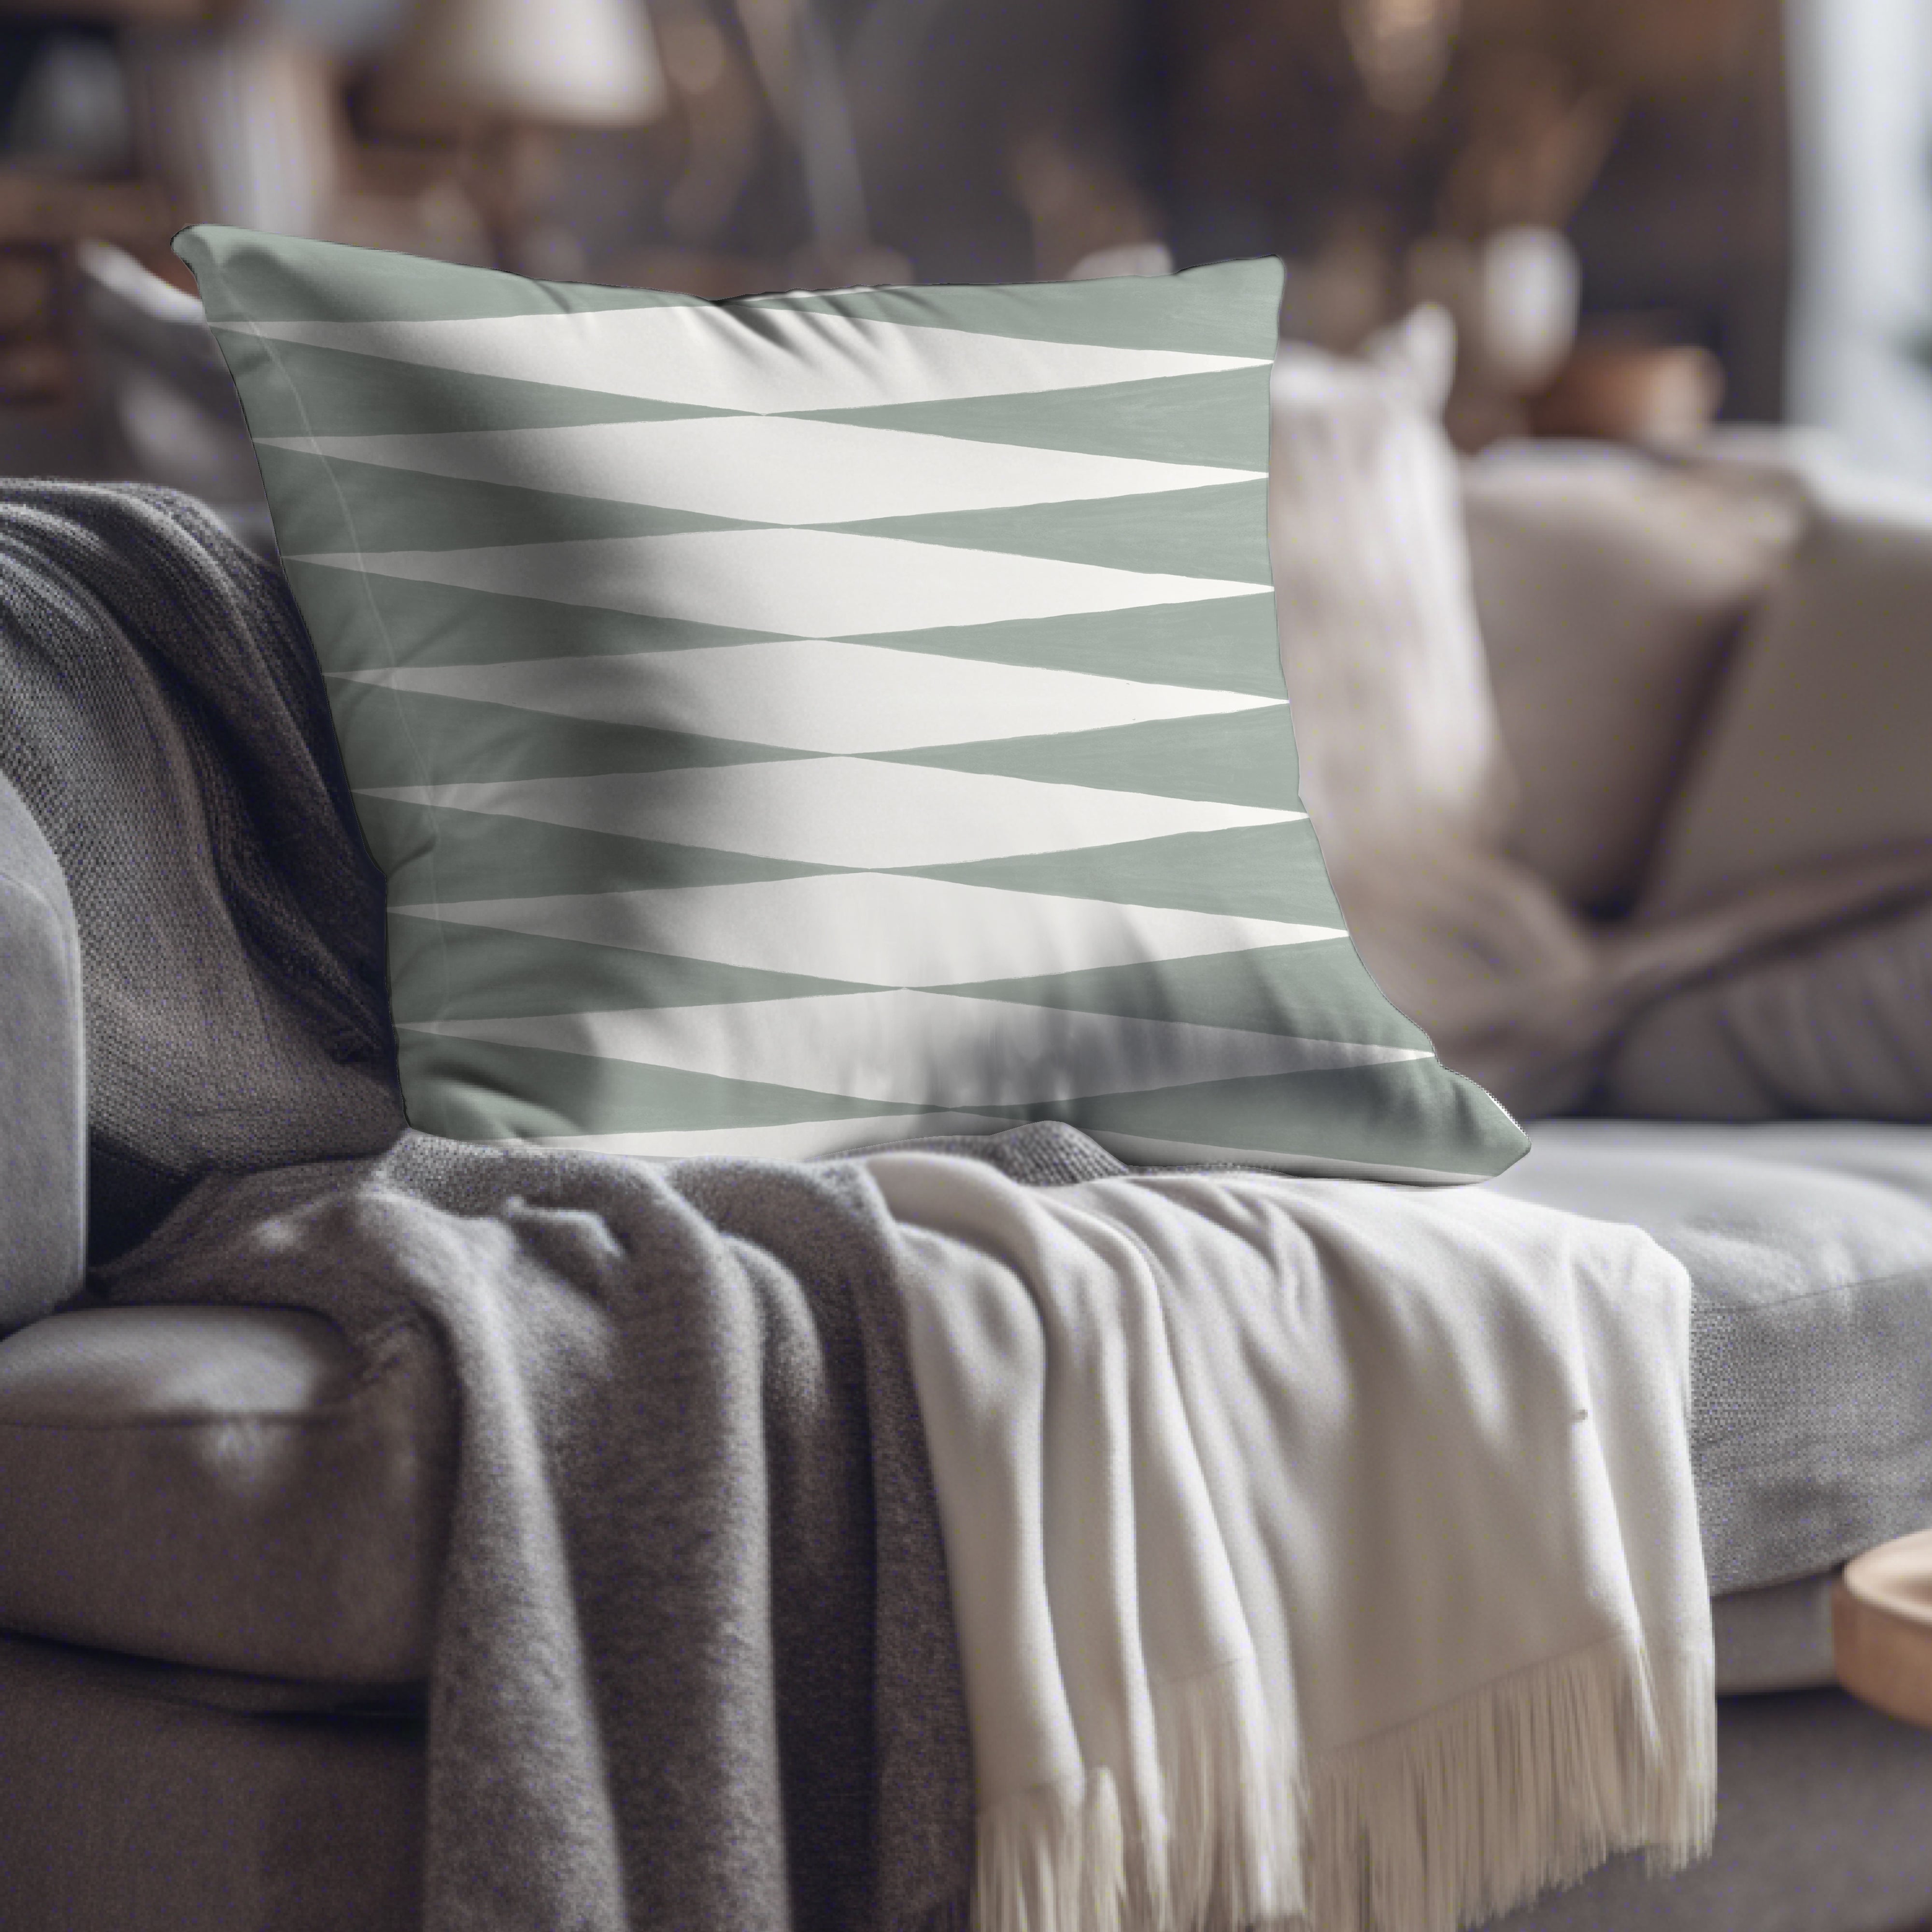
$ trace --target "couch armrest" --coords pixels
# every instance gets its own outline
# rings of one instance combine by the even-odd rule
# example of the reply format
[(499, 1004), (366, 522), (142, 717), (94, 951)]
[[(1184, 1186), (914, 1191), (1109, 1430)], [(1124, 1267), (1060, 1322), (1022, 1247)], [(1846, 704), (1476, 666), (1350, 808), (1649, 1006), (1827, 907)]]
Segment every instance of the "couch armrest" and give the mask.
[(85, 1102), (81, 964), (77, 926), (59, 864), (19, 792), (0, 776), (0, 1335), (26, 1324), (68, 1298), (81, 1285), (85, 1270)]

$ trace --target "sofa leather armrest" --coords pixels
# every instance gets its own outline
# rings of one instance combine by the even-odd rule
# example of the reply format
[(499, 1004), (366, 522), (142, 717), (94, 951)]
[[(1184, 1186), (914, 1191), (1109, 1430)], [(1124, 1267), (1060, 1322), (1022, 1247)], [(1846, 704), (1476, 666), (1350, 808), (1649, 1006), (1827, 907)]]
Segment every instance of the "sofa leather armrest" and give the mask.
[(81, 960), (78, 931), (64, 876), (55, 855), (18, 791), (0, 776), (0, 1335), (26, 1325), (67, 1300), (81, 1286), (85, 1271), (86, 1127)]

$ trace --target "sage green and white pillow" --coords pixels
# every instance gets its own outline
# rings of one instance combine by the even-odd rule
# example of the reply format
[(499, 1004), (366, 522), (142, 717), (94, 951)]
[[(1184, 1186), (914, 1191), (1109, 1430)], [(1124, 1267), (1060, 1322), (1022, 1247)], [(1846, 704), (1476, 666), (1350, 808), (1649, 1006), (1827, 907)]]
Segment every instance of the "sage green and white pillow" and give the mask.
[(430, 1132), (649, 1154), (813, 1155), (903, 1138), (1063, 1119), (1131, 1161), (1250, 1162), (1292, 1171), (1444, 1181), (1490, 1174), (1522, 1151), (1520, 1130), (1384, 1000), (1355, 957), (1302, 808), (1276, 644), (1264, 518), (1278, 265), (1236, 262), (1163, 280), (776, 295), (714, 305), (673, 294), (548, 284), (382, 254), (203, 226), (182, 236), (256, 438), (284, 561), (319, 653), (364, 830), (388, 878), (391, 985), (409, 1118)]

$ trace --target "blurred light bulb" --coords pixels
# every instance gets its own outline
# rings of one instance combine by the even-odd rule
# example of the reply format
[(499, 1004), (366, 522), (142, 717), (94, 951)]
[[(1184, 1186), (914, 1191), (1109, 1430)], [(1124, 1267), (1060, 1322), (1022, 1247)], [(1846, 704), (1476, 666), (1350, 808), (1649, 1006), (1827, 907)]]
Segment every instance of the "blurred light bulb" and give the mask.
[(1406, 112), (1420, 110), (1434, 96), (1444, 76), (1460, 12), (1460, 0), (1343, 0), (1342, 20), (1354, 57), (1372, 100), (1391, 112)]

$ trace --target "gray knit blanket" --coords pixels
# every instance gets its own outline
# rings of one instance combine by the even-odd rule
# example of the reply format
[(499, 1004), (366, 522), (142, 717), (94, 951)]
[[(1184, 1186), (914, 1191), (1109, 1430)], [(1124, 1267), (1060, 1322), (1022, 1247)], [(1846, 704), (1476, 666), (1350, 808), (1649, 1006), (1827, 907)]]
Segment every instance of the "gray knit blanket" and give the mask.
[[(430, 1678), (425, 1932), (858, 1932), (962, 1921), (974, 1852), (970, 1756), (940, 1536), (896, 1288), (905, 1264), (899, 1233), (862, 1167), (701, 1160), (659, 1168), (578, 1153), (457, 1144), (409, 1131), (398, 1099), (383, 974), (382, 884), (357, 830), (314, 657), (281, 580), (186, 499), (145, 487), (0, 484), (0, 766), (23, 793), (68, 874), (84, 951), (95, 1295), (110, 1300), (287, 1305), (328, 1317), (374, 1360), (401, 1325), (428, 1331), (458, 1392), (458, 1468)], [(1021, 1180), (1058, 1184), (1125, 1171), (1082, 1136), (1051, 1124), (958, 1146)]]

